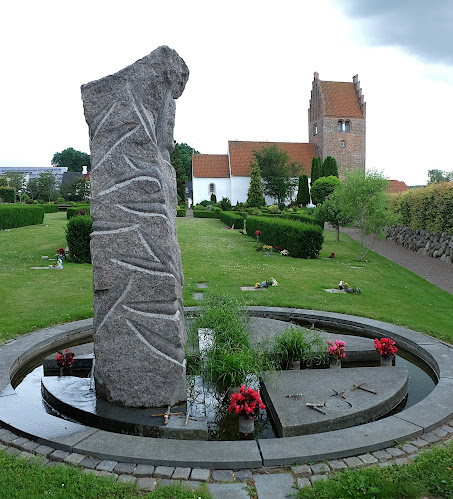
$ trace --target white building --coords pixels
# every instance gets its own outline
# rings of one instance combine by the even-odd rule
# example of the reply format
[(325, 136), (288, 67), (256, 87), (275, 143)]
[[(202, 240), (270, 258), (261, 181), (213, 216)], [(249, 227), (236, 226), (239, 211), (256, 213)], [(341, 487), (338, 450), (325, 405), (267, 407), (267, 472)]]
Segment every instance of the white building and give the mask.
[(68, 167), (10, 167), (0, 166), (0, 175), (11, 172), (20, 173), (25, 175), (25, 182), (27, 183), (31, 177), (32, 178), (38, 177), (40, 173), (46, 172), (50, 172), (55, 175), (56, 179), (56, 186), (60, 185), (64, 173), (68, 171)]

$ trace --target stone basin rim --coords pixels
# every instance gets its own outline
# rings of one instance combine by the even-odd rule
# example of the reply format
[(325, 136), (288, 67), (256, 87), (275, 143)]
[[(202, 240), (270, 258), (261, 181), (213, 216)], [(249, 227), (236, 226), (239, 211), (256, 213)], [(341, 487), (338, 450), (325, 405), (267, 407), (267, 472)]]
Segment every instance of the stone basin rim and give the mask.
[[(28, 420), (26, 424), (14, 422), (14, 404), (27, 405), (25, 401), (19, 400), (10, 381), (32, 360), (50, 351), (71, 343), (80, 342), (92, 336), (93, 323), (92, 318), (43, 329), (17, 338), (0, 347), (0, 396), (3, 400), (0, 411), (0, 424), (16, 433), (26, 436), (38, 442), (60, 449), (117, 461), (176, 466), (209, 467), (216, 469), (231, 468), (236, 469), (291, 464), (297, 461), (302, 463), (353, 456), (385, 448), (429, 432), (453, 418), (453, 346), (424, 334), (388, 323), (350, 315), (302, 309), (248, 306), (248, 315), (295, 322), (325, 328), (354, 332), (367, 337), (390, 337), (400, 346), (425, 362), (435, 372), (439, 383), (426, 398), (410, 408), (386, 419), (350, 428), (317, 434), (275, 439), (239, 442), (217, 441), (204, 442), (196, 441), (173, 441), (161, 438), (157, 439), (116, 434), (76, 424), (56, 436), (47, 435), (38, 423)], [(199, 307), (185, 307), (185, 314), (196, 314)], [(54, 420), (59, 418), (47, 415)]]

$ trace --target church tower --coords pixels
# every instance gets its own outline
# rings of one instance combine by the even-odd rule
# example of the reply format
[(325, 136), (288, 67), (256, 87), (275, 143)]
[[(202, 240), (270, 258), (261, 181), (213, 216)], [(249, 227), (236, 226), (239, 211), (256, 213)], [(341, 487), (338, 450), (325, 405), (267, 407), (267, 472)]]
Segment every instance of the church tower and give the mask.
[(332, 82), (319, 80), (319, 74), (315, 71), (312, 86), (310, 105), (308, 112), (309, 134), (309, 142), (315, 144), (318, 154), (322, 161), (328, 156), (334, 157), (337, 161), (340, 178), (345, 172), (359, 168), (365, 170), (366, 124), (366, 105), (358, 79), (358, 75), (354, 76), (352, 82)]

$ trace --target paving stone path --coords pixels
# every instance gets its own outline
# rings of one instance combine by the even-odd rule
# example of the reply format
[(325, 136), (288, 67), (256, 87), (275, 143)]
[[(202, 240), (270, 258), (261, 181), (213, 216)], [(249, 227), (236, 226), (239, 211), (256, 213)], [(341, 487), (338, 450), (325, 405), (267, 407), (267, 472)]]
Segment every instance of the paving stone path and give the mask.
[(16, 434), (0, 426), (0, 449), (9, 454), (50, 467), (65, 465), (82, 467), (85, 473), (111, 478), (119, 483), (136, 483), (141, 491), (151, 491), (160, 486), (177, 482), (189, 488), (196, 488), (202, 483), (207, 483), (209, 491), (214, 498), (247, 499), (251, 496), (260, 499), (282, 499), (296, 494), (298, 488), (309, 487), (318, 480), (327, 480), (331, 473), (371, 466), (405, 465), (415, 458), (417, 454), (433, 446), (445, 446), (453, 441), (453, 420), (413, 440), (382, 450), (343, 459), (330, 460), (317, 463), (246, 470), (214, 470), (198, 468), (157, 466), (103, 460), (89, 456), (61, 451), (48, 446), (39, 444)]

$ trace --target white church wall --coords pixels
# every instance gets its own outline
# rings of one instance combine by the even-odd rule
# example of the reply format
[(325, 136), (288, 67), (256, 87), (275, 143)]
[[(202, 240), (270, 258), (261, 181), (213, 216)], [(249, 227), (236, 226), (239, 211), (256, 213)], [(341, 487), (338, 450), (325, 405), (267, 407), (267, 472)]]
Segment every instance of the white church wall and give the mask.
[(217, 201), (221, 201), (222, 197), (227, 197), (231, 199), (230, 178), (201, 178), (193, 177), (193, 204), (197, 204), (204, 200), (210, 200), (212, 191), (210, 189), (211, 184), (213, 184), (213, 192), (216, 196)]

